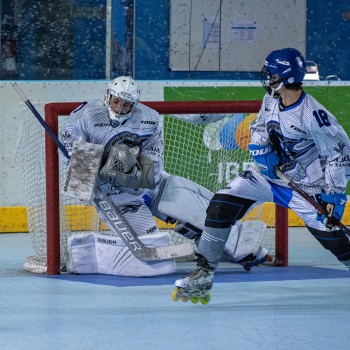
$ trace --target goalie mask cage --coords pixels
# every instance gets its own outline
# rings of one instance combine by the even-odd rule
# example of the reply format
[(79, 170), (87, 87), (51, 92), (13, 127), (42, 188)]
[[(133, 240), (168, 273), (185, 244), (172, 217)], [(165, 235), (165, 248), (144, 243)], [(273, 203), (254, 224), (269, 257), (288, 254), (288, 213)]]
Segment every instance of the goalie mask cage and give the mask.
[[(171, 174), (185, 177), (196, 182), (214, 192), (224, 187), (226, 183), (246, 167), (252, 161), (246, 147), (250, 121), (260, 109), (261, 101), (183, 101), (179, 102), (142, 102), (163, 115), (165, 148), (164, 160), (165, 170)], [(23, 107), (21, 129), (15, 156), (20, 164), (26, 190), (28, 226), (36, 256), (27, 257), (23, 266), (27, 271), (57, 275), (65, 264), (67, 257), (67, 238), (72, 234), (91, 231), (97, 232), (103, 229), (95, 209), (65, 196), (61, 195), (61, 187), (65, 177), (65, 166), (61, 165), (58, 155), (57, 146), (28, 109)], [(262, 243), (275, 257), (275, 266), (288, 266), (288, 210), (270, 203), (270, 205), (258, 206), (246, 215), (248, 219), (262, 219), (268, 226)], [(57, 135), (67, 116), (82, 103), (67, 102), (65, 103), (50, 103), (36, 107), (52, 131)], [(221, 114), (220, 118), (195, 120), (191, 114)], [(163, 223), (159, 222), (160, 229), (165, 228), (173, 234), (174, 245), (186, 239), (176, 234)]]

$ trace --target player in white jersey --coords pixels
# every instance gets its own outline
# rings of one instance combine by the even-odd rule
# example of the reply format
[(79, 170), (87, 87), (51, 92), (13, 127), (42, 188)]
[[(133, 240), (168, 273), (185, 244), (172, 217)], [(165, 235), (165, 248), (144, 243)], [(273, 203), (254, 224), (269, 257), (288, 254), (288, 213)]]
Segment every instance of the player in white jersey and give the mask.
[(156, 230), (155, 221), (147, 219), (150, 215), (145, 203), (149, 204), (163, 176), (163, 140), (162, 129), (159, 123), (159, 114), (154, 110), (139, 102), (140, 92), (136, 83), (131, 77), (125, 77), (121, 76), (109, 83), (103, 100), (93, 100), (85, 102), (70, 114), (68, 121), (61, 132), (61, 139), (67, 150), (71, 153), (74, 140), (104, 145), (104, 155), (103, 163), (105, 164), (114, 145), (126, 145), (139, 160), (142, 155), (151, 160), (150, 171), (153, 175), (142, 189), (129, 186), (123, 187), (120, 181), (127, 185), (129, 181), (133, 184), (138, 181), (141, 175), (136, 173), (136, 165), (127, 170), (124, 180), (116, 177), (110, 170), (100, 174), (99, 185), (104, 192), (116, 203), (125, 205), (125, 215), (127, 216), (137, 211), (140, 218), (140, 224), (135, 224), (134, 230), (140, 235)]
[[(163, 170), (163, 154), (164, 148), (162, 124), (158, 112), (139, 102), (140, 94), (137, 83), (130, 77), (121, 76), (109, 83), (103, 100), (86, 101), (70, 114), (68, 121), (61, 132), (61, 139), (68, 152), (72, 154), (74, 142), (81, 141), (104, 146), (104, 156), (102, 162), (102, 168), (99, 173), (97, 187), (108, 197), (132, 228), (137, 236), (154, 235), (155, 240), (164, 239), (157, 227), (154, 216), (166, 221), (178, 221), (177, 230), (188, 238), (193, 239), (200, 237), (205, 215), (205, 210), (213, 194), (188, 180), (170, 175)], [(128, 266), (118, 266), (115, 262), (112, 269), (107, 253), (114, 259), (117, 254), (114, 249), (119, 243), (113, 240), (93, 237), (89, 240), (80, 238), (69, 241), (70, 257), (76, 259), (75, 263), (69, 265), (72, 269), (79, 259), (84, 273), (102, 271), (110, 274), (127, 275), (153, 275), (172, 272), (173, 262), (161, 262), (141, 263), (129, 254)], [(230, 236), (235, 243), (233, 252), (229, 247), (225, 252), (226, 260), (239, 260), (257, 250), (256, 246), (261, 242), (264, 227), (257, 223), (249, 227), (239, 224)], [(247, 232), (259, 230), (260, 234), (258, 242), (243, 252), (236, 249), (239, 233), (243, 228)], [(91, 267), (86, 261), (87, 246), (91, 247), (93, 240), (97, 244), (103, 244), (97, 249), (101, 263), (110, 266), (98, 266), (98, 271), (92, 266), (96, 260), (91, 254)], [(100, 217), (107, 223), (101, 211), (97, 208)], [(186, 203), (192, 210), (182, 210)], [(147, 237), (147, 244), (151, 245), (152, 241)], [(200, 202), (202, 208), (196, 209)], [(79, 272), (79, 267), (72, 271)], [(249, 247), (245, 241), (243, 246)], [(264, 258), (268, 252), (264, 250)], [(201, 222), (197, 225), (199, 216)], [(201, 196), (206, 192), (206, 197)]]
[[(270, 52), (262, 69), (262, 83), (266, 91), (260, 112), (250, 128), (250, 143), (248, 147), (256, 166), (242, 172), (225, 187), (215, 194), (208, 207), (204, 230), (198, 245), (198, 266), (190, 275), (174, 282), (180, 291), (211, 289), (214, 271), (218, 264), (232, 225), (255, 206), (267, 202), (272, 202), (294, 210), (305, 223), (307, 228), (320, 243), (346, 265), (350, 266), (350, 246), (349, 237), (333, 224), (341, 220), (347, 200), (345, 190), (350, 174), (350, 142), (348, 136), (332, 114), (312, 97), (303, 91), (302, 84), (305, 73), (305, 59), (297, 49), (287, 48)], [(319, 214), (315, 208), (276, 176), (275, 169), (276, 165), (290, 179), (322, 205), (329, 215)]]

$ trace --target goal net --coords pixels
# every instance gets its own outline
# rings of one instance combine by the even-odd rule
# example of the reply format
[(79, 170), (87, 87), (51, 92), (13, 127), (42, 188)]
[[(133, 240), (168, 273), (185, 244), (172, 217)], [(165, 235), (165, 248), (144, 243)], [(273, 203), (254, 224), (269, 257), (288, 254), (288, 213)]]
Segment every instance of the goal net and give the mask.
[[(249, 165), (252, 160), (247, 149), (249, 134), (249, 125), (260, 108), (260, 101), (195, 101), (191, 102), (143, 102), (161, 114), (164, 127), (165, 150), (164, 155), (165, 170), (169, 173), (187, 178), (203, 186), (213, 192), (224, 187), (226, 183)], [(83, 204), (77, 200), (61, 195), (61, 188), (65, 178), (66, 166), (59, 160), (57, 148), (28, 108), (24, 107), (21, 114), (21, 127), (15, 156), (21, 168), (25, 185), (28, 228), (36, 255), (25, 259), (24, 268), (29, 271), (39, 273), (58, 274), (67, 261), (67, 238), (73, 234), (85, 232), (103, 232), (108, 234), (108, 229), (99, 219), (94, 207)], [(264, 237), (263, 244), (275, 256), (278, 265), (286, 266), (288, 262), (287, 241), (287, 211), (270, 203), (255, 208), (242, 220), (259, 219), (265, 222), (268, 228)], [(44, 105), (35, 105), (38, 111), (52, 130), (57, 134), (64, 124), (70, 112), (81, 104), (80, 103), (51, 103)], [(186, 239), (173, 232), (174, 225), (170, 225), (158, 220), (158, 227), (171, 233), (173, 244), (183, 243)], [(197, 116), (204, 113), (207, 115)]]

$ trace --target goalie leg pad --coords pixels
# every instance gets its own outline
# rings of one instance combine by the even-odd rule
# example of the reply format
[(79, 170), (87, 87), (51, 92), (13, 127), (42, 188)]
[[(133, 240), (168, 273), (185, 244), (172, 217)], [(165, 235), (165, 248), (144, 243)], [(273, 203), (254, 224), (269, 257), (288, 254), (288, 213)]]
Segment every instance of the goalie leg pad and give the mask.
[(246, 257), (251, 254), (256, 255), (259, 250), (262, 241), (266, 230), (266, 224), (259, 220), (250, 220), (242, 223), (239, 221), (233, 226), (231, 230), (230, 235), (225, 245), (224, 253), (226, 257), (230, 257), (229, 259), (233, 262), (238, 262)]
[(191, 181), (179, 176), (169, 176), (164, 180), (159, 192), (152, 205), (151, 209), (154, 214), (159, 217), (170, 217), (181, 223), (188, 223), (196, 228), (203, 231), (207, 207), (211, 198), (213, 197), (213, 193), (201, 186)]
[[(95, 273), (119, 276), (140, 277), (157, 276), (175, 272), (176, 268), (175, 259), (164, 260), (147, 262), (138, 260), (125, 245), (123, 241), (118, 237), (94, 233), (80, 234), (72, 236), (68, 239), (69, 262), (67, 266), (68, 272), (82, 274), (91, 274)], [(169, 233), (163, 232), (159, 232), (154, 234), (139, 237), (143, 244), (147, 246), (169, 246), (171, 239)]]
[(86, 233), (73, 235), (68, 238), (67, 243), (69, 258), (67, 264), (67, 271), (71, 273), (84, 274), (94, 274), (98, 273), (98, 269), (96, 257), (94, 234), (95, 233), (91, 232)]

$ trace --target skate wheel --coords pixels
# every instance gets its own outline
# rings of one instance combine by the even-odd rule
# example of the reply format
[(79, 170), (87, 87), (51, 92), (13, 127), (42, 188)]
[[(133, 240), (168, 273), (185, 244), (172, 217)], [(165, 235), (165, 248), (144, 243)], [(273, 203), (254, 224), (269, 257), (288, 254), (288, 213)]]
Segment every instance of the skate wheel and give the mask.
[(205, 296), (200, 298), (201, 303), (204, 305), (208, 304), (210, 301), (211, 297), (210, 292), (206, 292)]
[(194, 304), (198, 303), (200, 299), (197, 297), (190, 297), (191, 302)]
[(187, 303), (190, 299), (191, 298), (186, 295), (183, 295), (179, 298), (181, 298), (182, 302)]
[(180, 298), (180, 290), (177, 286), (173, 291), (171, 295), (171, 297), (173, 301), (178, 301)]
[(251, 271), (251, 267), (249, 266), (244, 266), (244, 270), (248, 272)]
[(266, 256), (266, 262), (270, 263), (274, 262), (274, 256), (273, 256), (269, 254)]

